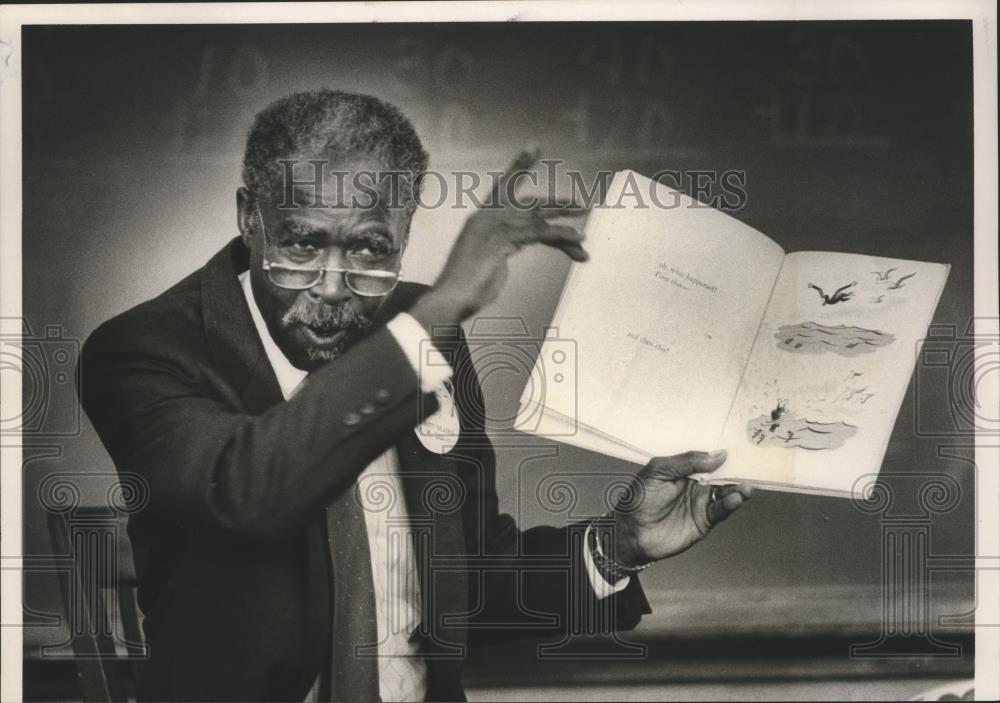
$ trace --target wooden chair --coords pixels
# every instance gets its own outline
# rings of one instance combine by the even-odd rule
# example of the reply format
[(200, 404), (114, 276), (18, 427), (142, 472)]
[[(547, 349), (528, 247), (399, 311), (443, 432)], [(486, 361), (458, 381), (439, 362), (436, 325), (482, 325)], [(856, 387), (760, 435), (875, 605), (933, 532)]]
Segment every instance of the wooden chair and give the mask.
[(112, 703), (134, 701), (136, 686), (147, 651), (140, 625), (141, 615), (136, 602), (136, 578), (131, 547), (125, 531), (125, 516), (110, 507), (79, 507), (64, 511), (49, 511), (47, 515), (54, 556), (69, 557), (70, 569), (59, 571), (59, 578), (75, 664), (83, 700)]

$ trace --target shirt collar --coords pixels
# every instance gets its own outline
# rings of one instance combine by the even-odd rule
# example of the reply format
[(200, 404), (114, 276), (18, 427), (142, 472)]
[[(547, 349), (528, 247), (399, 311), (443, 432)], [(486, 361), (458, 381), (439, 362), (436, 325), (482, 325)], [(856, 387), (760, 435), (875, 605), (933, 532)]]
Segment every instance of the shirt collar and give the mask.
[(253, 295), (250, 279), (249, 271), (245, 271), (238, 276), (255, 327), (283, 395), (286, 400), (291, 397), (295, 390), (309, 373), (294, 366), (281, 350), (273, 339), (269, 331)]

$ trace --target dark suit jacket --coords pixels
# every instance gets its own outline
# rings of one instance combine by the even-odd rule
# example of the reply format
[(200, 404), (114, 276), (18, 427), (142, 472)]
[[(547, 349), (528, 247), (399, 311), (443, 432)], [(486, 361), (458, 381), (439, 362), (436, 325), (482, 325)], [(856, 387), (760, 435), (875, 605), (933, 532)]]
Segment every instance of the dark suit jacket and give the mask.
[[(587, 582), (577, 541), (580, 526), (518, 530), (512, 518), (497, 511), (494, 453), (483, 430), (483, 397), (461, 334), (442, 334), (436, 343), (451, 360), (462, 431), (456, 449), (442, 456), (424, 449), (413, 429), (438, 407), (433, 396), (421, 394), (415, 372), (383, 323), (409, 307), (424, 289), (416, 284), (402, 284), (385, 306), (372, 332), (336, 361), (311, 374), (303, 390), (285, 403), (256, 331), (236, 276), (248, 266), (248, 251), (236, 238), (199, 270), (159, 296), (106, 322), (86, 341), (81, 360), (82, 403), (119, 471), (139, 473), (149, 484), (149, 503), (129, 520), (150, 654), (140, 689), (141, 698), (171, 700), (302, 700), (330, 656), (332, 585), (324, 509), (339, 492), (352, 489), (359, 472), (388, 448), (396, 446), (410, 520), (427, 532), (426, 557), (418, 560), (423, 591), (430, 700), (463, 699), (459, 670), (468, 641), (529, 633), (558, 640), (568, 632), (632, 628), (649, 608), (636, 578), (624, 592), (598, 602)], [(515, 570), (540, 563), (549, 569)], [(352, 415), (366, 404), (368, 414)]]

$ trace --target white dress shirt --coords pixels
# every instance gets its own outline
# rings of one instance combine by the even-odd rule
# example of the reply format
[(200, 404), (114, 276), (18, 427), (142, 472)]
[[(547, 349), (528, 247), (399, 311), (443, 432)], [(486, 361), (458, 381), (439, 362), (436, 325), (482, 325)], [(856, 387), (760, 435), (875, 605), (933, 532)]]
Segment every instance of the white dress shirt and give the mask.
[[(426, 694), (426, 663), (419, 654), (419, 643), (410, 639), (421, 621), (419, 580), (409, 531), (405, 529), (407, 515), (398, 470), (398, 459), (394, 448), (390, 448), (362, 471), (357, 480), (368, 536), (371, 557), (378, 637), (379, 690), (382, 701), (423, 701)], [(420, 364), (421, 347), (427, 342), (427, 334), (422, 325), (405, 312), (393, 318), (386, 326), (416, 372), (423, 392), (437, 392), (452, 375), (452, 370), (440, 352), (426, 363)], [(308, 374), (291, 363), (271, 337), (252, 292), (248, 272), (243, 272), (239, 279), (253, 321), (284, 398), (288, 401)], [(611, 585), (598, 572), (588, 549), (583, 549), (585, 563), (590, 582), (598, 598), (603, 598), (625, 588), (628, 584), (627, 577)], [(385, 496), (397, 497), (387, 512)]]

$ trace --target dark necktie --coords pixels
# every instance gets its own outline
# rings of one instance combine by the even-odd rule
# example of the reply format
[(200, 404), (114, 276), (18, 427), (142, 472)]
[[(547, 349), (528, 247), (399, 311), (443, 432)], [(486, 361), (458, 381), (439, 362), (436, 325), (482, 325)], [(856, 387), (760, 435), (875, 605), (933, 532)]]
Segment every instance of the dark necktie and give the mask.
[[(330, 661), (321, 673), (318, 697), (320, 701), (355, 702), (379, 701), (379, 677), (377, 653), (378, 638), (374, 587), (371, 569), (371, 557), (363, 508), (358, 498), (356, 484), (351, 483), (325, 510), (327, 545), (332, 567), (331, 642)], [(305, 382), (304, 378), (287, 397), (295, 397)]]
[(356, 487), (352, 484), (326, 510), (328, 543), (333, 567), (333, 575), (331, 679), (320, 691), (321, 701), (379, 701), (379, 677), (377, 651), (378, 639), (370, 553), (363, 509), (356, 496)]

